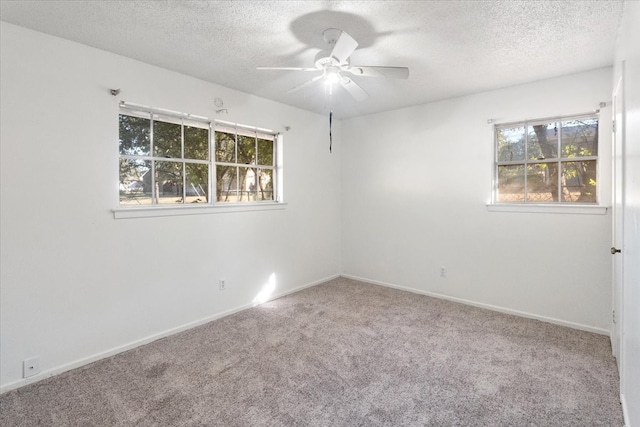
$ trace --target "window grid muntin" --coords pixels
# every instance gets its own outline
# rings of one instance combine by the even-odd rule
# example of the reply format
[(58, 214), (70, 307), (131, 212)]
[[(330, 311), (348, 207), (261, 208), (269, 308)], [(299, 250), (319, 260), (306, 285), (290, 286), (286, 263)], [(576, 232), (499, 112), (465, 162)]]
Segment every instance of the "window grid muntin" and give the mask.
[[(494, 125), (494, 158), (493, 199), (494, 203), (514, 204), (512, 202), (498, 201), (500, 197), (499, 166), (522, 165), (524, 174), (523, 203), (532, 204), (550, 203), (556, 205), (575, 205), (580, 203), (563, 201), (562, 178), (563, 164), (570, 162), (579, 162), (596, 161), (595, 169), (596, 193), (594, 202), (583, 202), (590, 205), (599, 205), (599, 198), (600, 188), (598, 184), (599, 178), (599, 156), (584, 156), (562, 157), (562, 146), (564, 127), (561, 123), (569, 121), (578, 121), (584, 119), (595, 119), (598, 133), (600, 123), (599, 112), (574, 115), (560, 116), (540, 119), (503, 123)], [(528, 186), (529, 180), (527, 170), (528, 165), (553, 162), (556, 166), (557, 200), (548, 202), (535, 202), (529, 201)], [(556, 142), (556, 150), (557, 156), (551, 159), (528, 159), (529, 137), (528, 128), (538, 125), (548, 124), (555, 122), (558, 134)], [(500, 130), (516, 127), (524, 127), (524, 150), (525, 156), (523, 161), (499, 161), (499, 154), (498, 135)], [(600, 144), (598, 139), (596, 147)]]

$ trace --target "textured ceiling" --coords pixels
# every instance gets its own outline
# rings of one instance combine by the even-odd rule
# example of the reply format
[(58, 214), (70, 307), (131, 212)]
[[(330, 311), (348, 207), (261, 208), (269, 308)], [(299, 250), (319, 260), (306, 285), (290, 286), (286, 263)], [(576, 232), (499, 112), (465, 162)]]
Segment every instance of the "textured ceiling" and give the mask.
[[(235, 89), (319, 113), (326, 113), (330, 107), (337, 117), (345, 118), (413, 105), (612, 65), (617, 30), (623, 7), (623, 0), (605, 1), (220, 1), (42, 1), (1, 1), (0, 9), (1, 20), (122, 55)], [(360, 43), (351, 57), (351, 64), (405, 66), (410, 68), (409, 80), (399, 80), (358, 77), (353, 78), (371, 97), (358, 103), (338, 86), (329, 97), (322, 83), (287, 95), (287, 90), (313, 77), (317, 73), (256, 70), (256, 66), (313, 67), (315, 54), (327, 46), (322, 37), (323, 30), (332, 27), (346, 31)]]

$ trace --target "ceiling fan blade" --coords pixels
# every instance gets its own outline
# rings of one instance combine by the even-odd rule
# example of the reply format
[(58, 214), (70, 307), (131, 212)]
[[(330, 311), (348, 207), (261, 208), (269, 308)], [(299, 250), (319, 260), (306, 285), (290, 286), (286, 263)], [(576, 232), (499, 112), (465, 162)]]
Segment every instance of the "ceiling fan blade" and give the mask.
[(324, 77), (324, 74), (317, 76), (310, 80), (294, 87), (288, 90), (286, 93), (291, 93), (312, 85)]
[(341, 64), (346, 62), (350, 55), (354, 52), (358, 45), (358, 42), (346, 32), (342, 31), (331, 52), (330, 56), (337, 59)]
[(368, 94), (358, 85), (352, 80), (346, 77), (342, 77), (339, 82), (344, 89), (354, 98), (358, 101), (362, 101), (368, 98)]
[(406, 67), (398, 67), (376, 66), (352, 66), (344, 70), (356, 76), (371, 77), (382, 77), (402, 79), (407, 79), (409, 75), (409, 69)]
[(257, 70), (273, 70), (294, 71), (322, 71), (317, 68), (312, 68), (292, 67), (256, 67)]

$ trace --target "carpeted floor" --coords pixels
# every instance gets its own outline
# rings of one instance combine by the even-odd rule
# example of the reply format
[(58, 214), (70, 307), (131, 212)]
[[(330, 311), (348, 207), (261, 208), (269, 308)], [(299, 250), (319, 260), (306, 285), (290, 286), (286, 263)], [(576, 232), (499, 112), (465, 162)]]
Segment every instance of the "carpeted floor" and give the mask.
[(618, 375), (607, 337), (346, 279), (340, 278), (83, 367), (0, 396), (0, 426), (13, 426), (459, 426), (623, 426), (618, 394)]

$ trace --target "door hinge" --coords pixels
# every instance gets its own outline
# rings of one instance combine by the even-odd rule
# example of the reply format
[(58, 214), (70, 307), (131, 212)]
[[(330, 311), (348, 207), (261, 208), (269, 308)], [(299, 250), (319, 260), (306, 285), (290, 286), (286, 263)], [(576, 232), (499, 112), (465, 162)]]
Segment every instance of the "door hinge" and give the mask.
[(614, 309), (612, 312), (612, 320), (615, 325), (616, 323), (616, 313)]
[(616, 120), (613, 120), (612, 125), (612, 132), (615, 133), (616, 131)]

